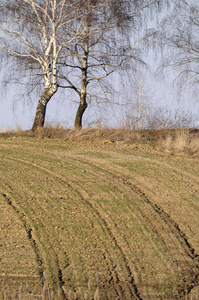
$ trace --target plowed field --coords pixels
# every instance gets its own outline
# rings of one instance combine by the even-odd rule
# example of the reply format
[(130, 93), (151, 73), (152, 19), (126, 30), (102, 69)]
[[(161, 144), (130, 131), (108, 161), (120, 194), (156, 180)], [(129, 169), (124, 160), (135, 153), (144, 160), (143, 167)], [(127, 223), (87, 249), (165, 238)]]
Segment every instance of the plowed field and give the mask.
[(53, 286), (79, 287), (84, 288), (90, 279), (94, 289), (99, 285), (101, 299), (185, 299), (192, 288), (199, 285), (199, 160), (195, 158), (177, 156), (147, 151), (135, 147), (130, 144), (97, 142), (73, 142), (24, 138), (0, 139), (0, 281), (4, 278), (9, 285), (16, 288), (23, 281), (35, 286), (45, 270)]

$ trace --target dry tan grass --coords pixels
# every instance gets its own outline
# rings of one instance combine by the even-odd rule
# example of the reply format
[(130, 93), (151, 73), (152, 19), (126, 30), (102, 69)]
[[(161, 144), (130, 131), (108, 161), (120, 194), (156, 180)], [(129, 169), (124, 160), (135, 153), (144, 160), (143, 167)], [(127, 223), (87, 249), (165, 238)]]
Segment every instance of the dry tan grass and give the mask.
[(186, 152), (190, 154), (195, 154), (199, 152), (199, 129), (171, 129), (149, 130), (130, 130), (125, 128), (117, 129), (107, 129), (91, 128), (78, 130), (74, 129), (65, 129), (58, 126), (56, 127), (49, 127), (39, 128), (34, 134), (35, 137), (44, 139), (45, 138), (56, 139), (85, 141), (86, 140), (90, 141), (93, 140), (104, 140), (114, 142), (118, 141), (131, 142), (142, 142), (150, 144), (151, 142), (155, 146), (161, 147), (163, 149), (167, 150), (171, 150), (179, 152)]
[(11, 133), (9, 132), (16, 133), (22, 131), (20, 127), (21, 126), (16, 125), (15, 128), (11, 128), (8, 126), (4, 126), (1, 130), (0, 128), (0, 133)]
[(190, 154), (198, 154), (199, 152), (199, 130), (187, 130), (185, 131), (177, 132), (173, 135), (169, 134), (163, 139), (162, 138), (159, 142), (159, 145), (163, 148), (167, 150), (171, 150), (181, 152), (186, 152)]
[(120, 128), (116, 129), (112, 128), (87, 128), (79, 130), (80, 129), (65, 129), (58, 124), (54, 127), (50, 126), (39, 128), (33, 132), (32, 130), (22, 131), (18, 129), (14, 131), (6, 131), (0, 133), (0, 137), (6, 137), (4, 138), (15, 137), (21, 137), (25, 136), (42, 139), (55, 139), (67, 141), (98, 141), (115, 142), (120, 141), (128, 143), (147, 143), (147, 145), (159, 148), (163, 151), (166, 150), (166, 151), (185, 152), (191, 155), (197, 155), (199, 152), (199, 129), (167, 129), (149, 130), (145, 129), (139, 130), (132, 130), (124, 128)]
[(135, 140), (140, 138), (140, 136), (139, 132), (134, 131), (126, 129), (106, 129), (92, 128), (77, 130), (79, 129), (66, 129), (59, 127), (51, 128), (53, 127), (44, 127), (38, 129), (34, 132), (34, 136), (40, 138), (62, 139), (67, 140), (96, 140), (125, 141), (130, 141)]

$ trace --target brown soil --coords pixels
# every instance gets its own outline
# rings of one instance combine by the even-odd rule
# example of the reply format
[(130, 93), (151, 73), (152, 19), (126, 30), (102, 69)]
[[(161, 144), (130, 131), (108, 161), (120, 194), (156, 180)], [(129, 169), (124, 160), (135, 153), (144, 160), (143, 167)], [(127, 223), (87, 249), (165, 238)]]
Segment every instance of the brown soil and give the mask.
[(0, 198), (1, 212), (0, 279), (4, 278), (13, 286), (17, 286), (24, 277), (34, 285), (45, 270), (54, 286), (74, 288), (80, 286), (84, 289), (90, 279), (94, 291), (99, 284), (101, 299), (184, 299), (196, 295), (199, 284), (199, 179), (199, 171), (198, 158), (189, 156), (186, 152), (163, 151), (152, 143), (129, 142), (107, 139), (103, 140), (51, 140), (32, 137), (4, 137), (0, 138)]

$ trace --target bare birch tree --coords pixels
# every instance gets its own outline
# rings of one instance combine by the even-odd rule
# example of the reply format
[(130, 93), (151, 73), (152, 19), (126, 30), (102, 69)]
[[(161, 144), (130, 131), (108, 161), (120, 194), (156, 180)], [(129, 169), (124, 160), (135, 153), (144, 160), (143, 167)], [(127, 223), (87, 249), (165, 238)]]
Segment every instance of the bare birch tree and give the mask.
[[(38, 103), (34, 122), (32, 128), (43, 126), (45, 120), (46, 106), (59, 87), (74, 89), (79, 98), (79, 105), (75, 120), (75, 127), (82, 128), (82, 117), (88, 105), (88, 99), (93, 99), (97, 101), (101, 98), (107, 99), (107, 87), (110, 92), (109, 83), (105, 79), (115, 72), (129, 68), (128, 61), (141, 62), (140, 53), (142, 48), (139, 43), (147, 38), (147, 34), (137, 34), (137, 39), (132, 39), (132, 33), (138, 31), (141, 27), (141, 22), (149, 11), (155, 5), (160, 7), (162, 2), (157, 0), (88, 0), (1, 0), (0, 4), (1, 16), (0, 25), (1, 39), (0, 48), (17, 61), (19, 67), (24, 66), (24, 70), (30, 75), (35, 75), (38, 84), (43, 87)], [(96, 95), (100, 87), (103, 96)]]
[(160, 37), (160, 41), (162, 45), (166, 50), (163, 57), (164, 61), (163, 66), (167, 68), (168, 66), (177, 71), (176, 82), (181, 92), (185, 91), (185, 87), (189, 89), (189, 94), (192, 90), (196, 92), (196, 97), (198, 96), (199, 80), (199, 74), (198, 70), (199, 62), (199, 40), (198, 36), (199, 24), (199, 2), (191, 0), (170, 0), (170, 9), (167, 13), (162, 23), (162, 27)]
[[(81, 28), (81, 33), (76, 43), (65, 47), (65, 49), (69, 54), (66, 59), (62, 61), (62, 76), (60, 73), (60, 86), (73, 89), (77, 93), (79, 100), (79, 104), (75, 119), (75, 128), (82, 128), (82, 118), (88, 104), (88, 100), (94, 99), (98, 101), (102, 98), (107, 99), (106, 79), (114, 72), (123, 70), (129, 67), (130, 60), (134, 62), (141, 62), (140, 53), (142, 48), (140, 42), (147, 38), (147, 34), (145, 33), (135, 39), (132, 38), (134, 32), (140, 28), (143, 15), (147, 9), (152, 8), (154, 4), (158, 4), (158, 1), (150, 1), (112, 0), (80, 0), (80, 10), (77, 12), (85, 17), (82, 19), (76, 18), (72, 33), (76, 34), (77, 29)], [(100, 88), (101, 95), (97, 94)], [(110, 85), (107, 89), (110, 90)]]
[(130, 129), (143, 129), (147, 127), (147, 119), (150, 114), (151, 114), (152, 108), (152, 103), (153, 95), (152, 90), (147, 87), (146, 86), (143, 80), (144, 76), (140, 76), (135, 80), (126, 84), (126, 90), (124, 94), (123, 99), (124, 99), (120, 110), (120, 117), (119, 122), (122, 126), (123, 127)]
[(78, 39), (79, 28), (76, 28), (76, 32), (71, 36), (70, 28), (76, 16), (80, 17), (80, 13), (78, 13), (78, 1), (56, 0), (47, 0), (43, 1), (37, 0), (5, 0), (0, 2), (0, 9), (1, 13), (0, 28), (1, 35), (0, 48), (12, 57), (16, 58), (18, 65), (23, 64), (28, 74), (35, 73), (38, 85), (42, 83), (43, 89), (38, 102), (34, 123), (32, 129), (43, 126), (45, 120), (46, 108), (49, 101), (56, 92), (58, 87), (57, 79), (58, 69), (57, 63), (60, 58), (63, 49), (66, 45), (71, 44)]

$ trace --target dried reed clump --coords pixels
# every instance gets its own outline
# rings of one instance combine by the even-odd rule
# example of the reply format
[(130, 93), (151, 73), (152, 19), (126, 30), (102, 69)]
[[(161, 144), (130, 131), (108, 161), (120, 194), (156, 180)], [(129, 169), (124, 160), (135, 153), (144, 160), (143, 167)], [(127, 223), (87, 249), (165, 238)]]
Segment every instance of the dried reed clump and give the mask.
[(17, 125), (13, 128), (8, 127), (10, 126), (4, 126), (4, 127), (0, 129), (0, 133), (18, 133), (22, 131), (20, 127), (20, 126)]
[(45, 139), (43, 138), (59, 139), (75, 141), (75, 140), (84, 141), (89, 140), (87, 141), (94, 140), (100, 140), (121, 141), (132, 141), (136, 140), (140, 138), (140, 134), (138, 132), (126, 129), (111, 129), (105, 128), (107, 129), (94, 128), (72, 129), (65, 129), (57, 125), (56, 127), (48, 127), (38, 128), (34, 133), (34, 137)]
[[(54, 127), (47, 127), (39, 128), (34, 132), (34, 136), (38, 138), (59, 139), (73, 141), (94, 141), (104, 140), (114, 142), (119, 141), (130, 142), (141, 141), (145, 141), (152, 142), (158, 145), (167, 149), (171, 149), (179, 151), (183, 151), (189, 149), (194, 152), (198, 151), (199, 129), (173, 129), (171, 128), (167, 129), (149, 130), (145, 129), (139, 130), (132, 130), (124, 128), (94, 128), (72, 129), (65, 129), (58, 125)], [(31, 132), (28, 133), (31, 134)]]
[(193, 154), (199, 154), (199, 130), (197, 131), (198, 130), (193, 131), (189, 130), (190, 131), (176, 131), (174, 135), (168, 134), (165, 138), (160, 140), (159, 143), (161, 147), (167, 150), (169, 150), (181, 152), (187, 152)]
[(99, 286), (94, 293), (91, 288), (91, 283), (89, 280), (88, 284), (88, 288), (86, 292), (83, 292), (81, 288), (77, 288), (76, 291), (72, 291), (69, 287), (69, 289), (64, 286), (60, 287), (55, 291), (54, 287), (50, 286), (48, 279), (48, 278), (45, 273), (43, 277), (44, 281), (43, 286), (40, 281), (33, 289), (30, 288), (28, 284), (23, 285), (22, 283), (19, 288), (17, 290), (11, 291), (5, 281), (5, 280), (2, 281), (2, 285), (0, 285), (0, 299), (3, 300), (59, 300), (63, 300), (65, 299), (70, 300), (74, 300), (78, 299), (83, 300), (99, 300), (100, 298), (99, 291)]
[(136, 130), (132, 130), (125, 128), (94, 128), (72, 129), (65, 129), (58, 124), (55, 126), (46, 126), (35, 130), (12, 132), (0, 133), (0, 136), (7, 138), (20, 136), (37, 138), (42, 139), (57, 139), (67, 141), (96, 141), (125, 142), (138, 142), (150, 144), (156, 147), (167, 150), (182, 152), (186, 152), (190, 154), (199, 155), (199, 129), (175, 129), (169, 128), (152, 130), (146, 129)]

